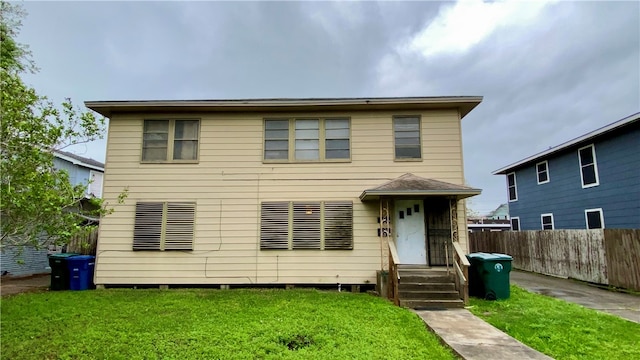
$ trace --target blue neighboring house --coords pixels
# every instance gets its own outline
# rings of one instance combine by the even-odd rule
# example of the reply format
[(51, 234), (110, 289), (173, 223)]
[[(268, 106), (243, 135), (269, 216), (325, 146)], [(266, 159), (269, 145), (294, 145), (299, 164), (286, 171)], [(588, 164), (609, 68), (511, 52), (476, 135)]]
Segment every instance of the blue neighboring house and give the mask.
[(497, 170), (493, 174), (506, 176), (507, 193), (512, 230), (594, 229), (601, 228), (640, 229), (640, 113), (636, 113), (606, 126)]
[[(70, 153), (62, 151), (58, 151), (54, 153), (54, 165), (57, 170), (65, 170), (69, 173), (70, 182), (74, 185), (89, 183), (86, 194), (86, 198), (96, 197), (101, 198), (104, 169), (104, 164), (95, 160)], [(5, 248), (0, 254), (0, 273), (4, 276), (25, 276), (50, 272), (47, 256), (51, 250), (47, 248), (37, 249), (30, 247), (25, 247), (20, 251), (10, 248)]]

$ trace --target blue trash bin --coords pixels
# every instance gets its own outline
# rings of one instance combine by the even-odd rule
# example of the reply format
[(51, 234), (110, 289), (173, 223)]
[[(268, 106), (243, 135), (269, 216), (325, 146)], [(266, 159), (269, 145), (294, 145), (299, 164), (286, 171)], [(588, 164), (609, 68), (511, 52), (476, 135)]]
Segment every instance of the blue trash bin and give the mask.
[(93, 276), (95, 265), (95, 256), (80, 255), (67, 258), (67, 264), (69, 272), (69, 290), (86, 290), (91, 288), (93, 284)]

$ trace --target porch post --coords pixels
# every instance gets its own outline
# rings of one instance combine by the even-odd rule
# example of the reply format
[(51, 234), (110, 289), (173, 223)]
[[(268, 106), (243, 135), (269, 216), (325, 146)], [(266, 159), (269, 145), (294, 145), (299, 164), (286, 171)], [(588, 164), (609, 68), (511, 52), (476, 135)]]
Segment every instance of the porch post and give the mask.
[(380, 206), (379, 213), (380, 217), (379, 230), (379, 234), (381, 250), (381, 270), (388, 269), (389, 265), (388, 260), (389, 249), (388, 248), (388, 242), (390, 241), (391, 231), (390, 224), (391, 220), (390, 217), (389, 200), (381, 197), (379, 201)]
[(451, 230), (451, 238), (452, 242), (459, 242), (458, 224), (457, 201), (454, 197), (453, 199), (450, 199), (450, 208)]
[(381, 256), (380, 260), (381, 262), (381, 266), (380, 270), (383, 271), (385, 270), (384, 263), (384, 247), (385, 245), (383, 241), (383, 203), (382, 196), (379, 200), (379, 220), (380, 218), (378, 232), (380, 243)]

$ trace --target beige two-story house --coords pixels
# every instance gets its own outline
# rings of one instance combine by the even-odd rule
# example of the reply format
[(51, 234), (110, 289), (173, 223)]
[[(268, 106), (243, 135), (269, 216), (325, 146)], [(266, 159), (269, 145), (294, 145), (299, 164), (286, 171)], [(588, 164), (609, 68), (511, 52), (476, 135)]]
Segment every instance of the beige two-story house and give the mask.
[[(413, 97), (403, 98), (276, 99), (177, 101), (87, 101), (86, 106), (110, 119), (103, 195), (116, 211), (101, 220), (94, 282), (99, 286), (126, 285), (180, 285), (374, 284), (377, 272), (401, 264), (417, 270), (453, 267), (454, 245), (466, 251), (467, 237), (464, 199), (481, 191), (464, 185), (461, 120), (483, 100), (479, 97)], [(116, 204), (116, 198), (127, 187), (129, 196), (123, 204)]]

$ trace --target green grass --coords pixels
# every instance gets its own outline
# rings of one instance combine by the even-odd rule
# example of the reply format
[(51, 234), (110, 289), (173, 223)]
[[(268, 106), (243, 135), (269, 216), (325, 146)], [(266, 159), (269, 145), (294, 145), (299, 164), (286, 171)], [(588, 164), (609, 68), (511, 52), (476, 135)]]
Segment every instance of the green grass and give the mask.
[(553, 298), (528, 292), (516, 286), (511, 286), (511, 297), (505, 300), (489, 301), (472, 298), (470, 310), (476, 315), (513, 337), (535, 349), (557, 359), (640, 359), (640, 325), (617, 317)]
[(416, 315), (371, 295), (307, 290), (247, 290), (213, 290), (199, 289), (177, 290), (144, 290), (114, 289), (105, 291), (49, 292), (18, 295), (2, 299), (1, 352), (3, 359), (233, 359), (377, 359), (407, 359), (412, 358), (453, 359), (452, 351), (442, 346)]

